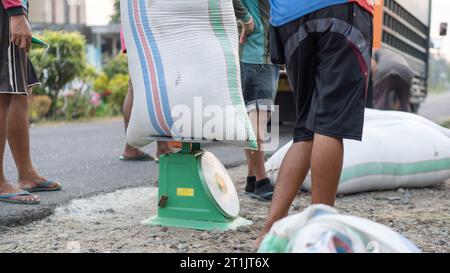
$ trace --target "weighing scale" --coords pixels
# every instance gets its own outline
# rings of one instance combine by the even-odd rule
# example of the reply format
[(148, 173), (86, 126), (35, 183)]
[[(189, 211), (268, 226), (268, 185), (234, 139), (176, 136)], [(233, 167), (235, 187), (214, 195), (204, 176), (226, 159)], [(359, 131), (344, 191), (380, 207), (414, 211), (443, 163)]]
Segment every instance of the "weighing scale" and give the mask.
[(222, 163), (212, 153), (200, 150), (200, 143), (183, 142), (181, 152), (161, 156), (159, 170), (159, 191), (157, 215), (142, 222), (146, 225), (163, 226), (204, 230), (232, 230), (242, 226), (252, 225), (251, 221), (239, 217), (240, 206), (238, 196), (232, 180)]

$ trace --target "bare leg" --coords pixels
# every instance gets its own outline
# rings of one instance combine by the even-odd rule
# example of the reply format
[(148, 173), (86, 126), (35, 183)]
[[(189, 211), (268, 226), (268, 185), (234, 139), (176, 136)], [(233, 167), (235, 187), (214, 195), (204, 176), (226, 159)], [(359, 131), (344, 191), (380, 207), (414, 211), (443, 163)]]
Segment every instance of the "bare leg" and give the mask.
[[(127, 131), (129, 122), (130, 121), (133, 104), (134, 96), (134, 91), (132, 85), (130, 81), (128, 91), (122, 109), (124, 121), (125, 128), (125, 132)], [(126, 145), (123, 154), (124, 158), (137, 158), (144, 155), (145, 153), (139, 149), (133, 147), (127, 144)], [(169, 153), (173, 151), (168, 142), (161, 142), (157, 141), (157, 159), (160, 155)]]
[(4, 154), (6, 143), (6, 139), (7, 121), (8, 111), (12, 97), (12, 95), (2, 95), (4, 94), (0, 95), (0, 192), (2, 192), (1, 190), (1, 186), (6, 183), (6, 179), (3, 172), (4, 166), (3, 167)]
[(259, 181), (268, 177), (265, 168), (265, 154), (262, 148), (262, 144), (264, 139), (264, 135), (266, 130), (269, 114), (265, 111), (251, 111), (249, 114), (250, 119), (254, 130), (257, 135), (257, 139), (259, 150), (256, 151), (246, 150), (245, 151), (248, 167), (248, 176), (256, 176), (256, 181)]
[[(133, 104), (134, 95), (133, 94), (133, 87), (130, 81), (129, 85), (128, 92), (124, 101), (124, 103), (122, 107), (123, 116), (124, 120), (125, 132), (127, 131), (131, 115)], [(138, 158), (145, 155), (145, 153), (139, 149), (133, 147), (127, 144), (125, 144), (124, 152), (123, 152), (122, 156), (126, 158)]]
[(170, 148), (169, 142), (162, 141), (158, 141), (157, 144), (157, 157), (159, 158), (160, 155), (168, 154), (173, 152), (176, 150), (171, 147)]
[(284, 159), (280, 168), (279, 175), (277, 180), (269, 214), (261, 234), (256, 241), (256, 246), (258, 247), (264, 236), (268, 233), (275, 222), (287, 216), (291, 205), (306, 177), (310, 168), (311, 155), (313, 146), (313, 142), (311, 141), (294, 143), (288, 151)]
[[(3, 195), (17, 193), (22, 191), (21, 189), (12, 185), (8, 183), (4, 175), (3, 169), (4, 149), (5, 151), (8, 122), (8, 113), (11, 103), (12, 99), (12, 95), (6, 95), (2, 94), (4, 95), (0, 95), (0, 195)], [(41, 199), (35, 195), (30, 195), (28, 196), (20, 196), (11, 198), (15, 200), (26, 201), (38, 201)]]
[[(247, 177), (256, 177), (256, 174), (254, 166), (254, 162), (252, 159), (252, 154), (256, 152), (251, 150), (245, 149), (244, 152), (246, 157), (248, 173)], [(257, 127), (257, 113), (256, 111), (252, 111), (248, 113), (249, 117), (251, 123), (255, 133), (258, 131), (256, 131)]]
[(331, 206), (334, 206), (335, 200), (343, 165), (344, 148), (342, 139), (338, 139), (317, 134), (315, 134), (311, 162), (312, 186), (312, 204), (323, 204)]
[(256, 177), (256, 173), (254, 168), (252, 159), (251, 154), (252, 153), (256, 152), (257, 151), (253, 151), (246, 149), (244, 151), (246, 157), (248, 173), (247, 176), (250, 177)]
[(330, 206), (334, 206), (337, 191), (340, 177), (342, 171), (344, 150), (342, 140), (317, 134), (315, 134), (313, 142), (302, 142), (295, 144), (291, 147), (282, 163), (271, 206), (268, 218), (261, 234), (257, 240), (256, 245), (258, 247), (265, 236), (275, 222), (287, 216), (291, 205), (300, 188), (302, 183), (306, 177), (311, 161), (312, 183), (312, 204), (325, 204)]
[[(28, 96), (13, 96), (8, 114), (8, 120), (7, 137), (10, 148), (17, 167), (19, 184), (22, 189), (29, 189), (38, 186), (47, 180), (36, 171), (32, 163), (30, 152), (29, 125), (28, 104)], [(59, 188), (60, 184), (55, 182), (47, 186), (51, 188)]]

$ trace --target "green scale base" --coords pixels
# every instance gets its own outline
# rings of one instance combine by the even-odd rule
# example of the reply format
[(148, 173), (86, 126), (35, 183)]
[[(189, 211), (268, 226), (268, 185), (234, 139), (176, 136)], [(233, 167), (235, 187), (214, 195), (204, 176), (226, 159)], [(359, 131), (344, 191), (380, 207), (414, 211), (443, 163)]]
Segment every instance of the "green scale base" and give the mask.
[(200, 149), (200, 144), (183, 143), (183, 149), (178, 153), (165, 155), (160, 158), (159, 175), (159, 199), (157, 215), (143, 221), (144, 225), (173, 227), (202, 230), (234, 230), (241, 226), (247, 226), (254, 223), (241, 217), (231, 217), (225, 213), (211, 195), (203, 174), (200, 160), (203, 153)]

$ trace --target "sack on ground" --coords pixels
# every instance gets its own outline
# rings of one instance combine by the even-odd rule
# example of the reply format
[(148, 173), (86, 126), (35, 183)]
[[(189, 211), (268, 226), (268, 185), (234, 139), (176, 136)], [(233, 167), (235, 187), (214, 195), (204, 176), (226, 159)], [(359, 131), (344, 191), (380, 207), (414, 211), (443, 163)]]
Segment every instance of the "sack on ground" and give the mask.
[(269, 233), (264, 239), (259, 249), (259, 253), (418, 253), (421, 251), (417, 247), (403, 236), (396, 232), (386, 226), (359, 217), (342, 215), (332, 208), (324, 205), (316, 205), (310, 207), (303, 212), (299, 214), (287, 217), (275, 223)]
[[(363, 142), (344, 140), (345, 149), (344, 164), (339, 186), (338, 194), (347, 194), (370, 191), (387, 190), (402, 188), (419, 188), (433, 186), (444, 182), (450, 178), (450, 131), (422, 117), (409, 113), (390, 111), (382, 111), (366, 109), (366, 113)], [(266, 168), (272, 181), (276, 181), (281, 163), (292, 143), (288, 143), (270, 158), (266, 164)], [(303, 190), (310, 190), (312, 184), (309, 174), (303, 186)]]

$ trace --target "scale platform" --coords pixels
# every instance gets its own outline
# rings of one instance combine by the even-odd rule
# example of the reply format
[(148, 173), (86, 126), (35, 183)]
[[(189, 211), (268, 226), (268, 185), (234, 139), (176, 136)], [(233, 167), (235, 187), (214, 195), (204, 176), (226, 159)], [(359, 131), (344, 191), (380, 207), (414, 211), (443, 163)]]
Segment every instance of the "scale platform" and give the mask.
[(200, 143), (183, 142), (181, 151), (174, 154), (168, 154), (160, 157), (159, 175), (158, 214), (142, 222), (146, 225), (163, 226), (203, 230), (233, 230), (239, 227), (254, 224), (250, 221), (239, 217), (240, 206), (238, 196), (232, 180), (224, 166), (212, 153), (200, 150)]

